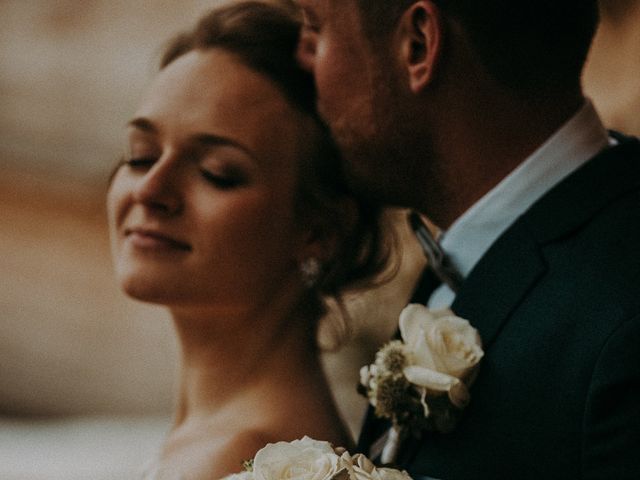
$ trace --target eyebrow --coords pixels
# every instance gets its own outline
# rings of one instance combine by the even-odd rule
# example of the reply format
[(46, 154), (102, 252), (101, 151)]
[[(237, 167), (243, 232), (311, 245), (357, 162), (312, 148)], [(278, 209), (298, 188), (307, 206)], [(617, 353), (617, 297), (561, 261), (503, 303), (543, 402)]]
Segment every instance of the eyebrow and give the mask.
[(158, 129), (151, 121), (147, 119), (142, 117), (138, 117), (133, 119), (127, 123), (127, 126), (136, 128), (145, 132), (152, 133), (158, 133)]
[[(196, 134), (190, 139), (191, 143), (198, 144), (206, 147), (229, 146), (239, 149), (255, 160), (257, 158), (250, 149), (235, 140), (228, 137), (206, 133), (199, 133), (201, 134)], [(157, 134), (159, 133), (159, 128), (149, 119), (142, 117), (138, 117), (128, 122), (128, 126), (138, 129), (146, 133)]]

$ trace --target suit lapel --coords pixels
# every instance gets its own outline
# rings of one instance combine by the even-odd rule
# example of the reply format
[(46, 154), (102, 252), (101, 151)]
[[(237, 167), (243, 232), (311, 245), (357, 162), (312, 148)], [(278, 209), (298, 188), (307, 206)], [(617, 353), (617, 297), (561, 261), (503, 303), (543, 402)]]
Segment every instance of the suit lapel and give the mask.
[(538, 246), (527, 230), (520, 224), (513, 227), (494, 244), (470, 274), (455, 299), (451, 309), (459, 316), (468, 319), (479, 332), (485, 349), (492, 343), (506, 319), (536, 282), (545, 273), (546, 268)]
[(614, 135), (619, 142), (617, 146), (608, 149), (588, 162), (550, 191), (527, 212), (521, 220), (528, 225), (528, 229), (532, 232), (538, 243), (545, 244), (567, 236), (581, 227), (608, 205), (621, 196), (640, 188), (640, 142), (636, 138)]
[(637, 189), (640, 177), (640, 143), (635, 139), (618, 136), (619, 146), (609, 149), (594, 158), (555, 187), (538, 201), (497, 240), (467, 277), (452, 306), (457, 315), (468, 319), (479, 331), (486, 349), (492, 342), (511, 313), (546, 270), (546, 266), (542, 250), (545, 244), (566, 237), (580, 228), (609, 203), (630, 190)]

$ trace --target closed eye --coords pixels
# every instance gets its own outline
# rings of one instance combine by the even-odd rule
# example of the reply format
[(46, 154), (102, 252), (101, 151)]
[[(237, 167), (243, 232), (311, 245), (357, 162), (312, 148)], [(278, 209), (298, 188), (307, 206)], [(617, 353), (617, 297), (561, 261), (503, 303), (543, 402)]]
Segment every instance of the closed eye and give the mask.
[(205, 169), (201, 169), (200, 172), (203, 178), (209, 183), (217, 188), (222, 189), (232, 189), (240, 186), (245, 183), (243, 179), (238, 176), (234, 175), (225, 175), (215, 174)]
[(129, 166), (131, 169), (140, 170), (145, 169), (149, 169), (156, 162), (156, 158), (152, 157), (135, 157), (137, 158), (132, 158), (125, 160), (125, 164)]

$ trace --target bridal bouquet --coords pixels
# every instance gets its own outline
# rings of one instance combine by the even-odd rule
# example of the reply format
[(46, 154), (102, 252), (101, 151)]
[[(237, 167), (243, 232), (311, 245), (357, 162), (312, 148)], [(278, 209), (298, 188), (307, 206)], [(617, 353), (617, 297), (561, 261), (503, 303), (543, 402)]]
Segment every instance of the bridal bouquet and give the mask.
[(387, 468), (376, 468), (371, 461), (361, 454), (351, 455), (347, 452), (334, 449), (329, 442), (313, 440), (307, 436), (299, 440), (269, 444), (257, 452), (253, 460), (246, 462), (244, 472), (227, 476), (222, 480), (378, 480), (412, 480), (407, 473)]
[(392, 425), (387, 435), (380, 461), (386, 464), (395, 461), (401, 441), (410, 433), (417, 435), (424, 429), (446, 433), (454, 428), (459, 414), (470, 400), (468, 388), (475, 378), (480, 360), (484, 355), (479, 334), (466, 320), (456, 316), (449, 310), (433, 311), (420, 304), (410, 304), (402, 312), (398, 321), (402, 340), (391, 341), (378, 352), (374, 363), (361, 369), (360, 390), (374, 408), (377, 417), (389, 419)]

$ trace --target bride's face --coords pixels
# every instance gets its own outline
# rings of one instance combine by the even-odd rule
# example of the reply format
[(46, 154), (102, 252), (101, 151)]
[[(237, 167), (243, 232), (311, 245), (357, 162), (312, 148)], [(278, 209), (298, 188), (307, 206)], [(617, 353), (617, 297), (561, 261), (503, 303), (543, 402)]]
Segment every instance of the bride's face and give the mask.
[(108, 195), (108, 213), (117, 278), (125, 292), (138, 299), (176, 307), (195, 307), (230, 313), (258, 307), (278, 290), (298, 285), (297, 266), (305, 236), (298, 226), (294, 213), (299, 161), (306, 154), (305, 139), (313, 127), (310, 120), (292, 107), (268, 79), (250, 69), (221, 49), (189, 52), (167, 66), (154, 81), (129, 126), (129, 155), (126, 162), (116, 173)]

